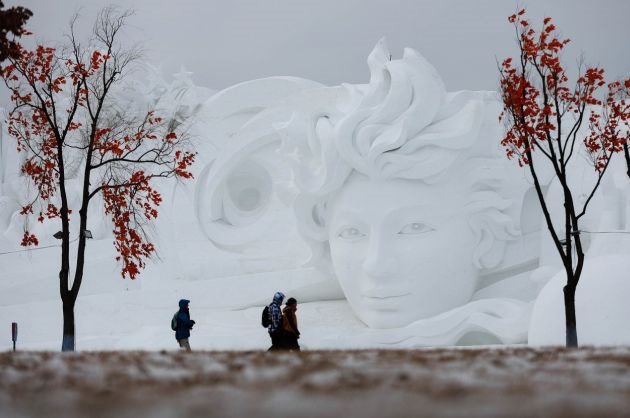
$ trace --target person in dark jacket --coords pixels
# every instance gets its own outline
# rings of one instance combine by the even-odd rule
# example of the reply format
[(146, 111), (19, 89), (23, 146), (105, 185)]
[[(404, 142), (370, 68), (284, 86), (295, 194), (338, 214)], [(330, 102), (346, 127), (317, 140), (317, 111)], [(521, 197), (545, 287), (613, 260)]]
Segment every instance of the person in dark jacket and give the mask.
[(195, 321), (190, 319), (189, 306), (190, 301), (182, 298), (179, 302), (179, 311), (177, 315), (177, 326), (175, 332), (175, 337), (178, 342), (182, 350), (191, 351), (191, 348), (189, 343), (190, 331), (195, 323)]
[(285, 296), (282, 292), (275, 292), (272, 303), (269, 306), (270, 324), (268, 330), (272, 344), (268, 351), (278, 350), (282, 348), (282, 311), (281, 306)]
[(282, 346), (286, 349), (299, 351), (300, 349), (298, 342), (300, 336), (300, 332), (298, 328), (296, 312), (297, 308), (297, 302), (295, 298), (291, 297), (287, 301), (283, 311), (283, 336), (282, 338), (283, 342)]

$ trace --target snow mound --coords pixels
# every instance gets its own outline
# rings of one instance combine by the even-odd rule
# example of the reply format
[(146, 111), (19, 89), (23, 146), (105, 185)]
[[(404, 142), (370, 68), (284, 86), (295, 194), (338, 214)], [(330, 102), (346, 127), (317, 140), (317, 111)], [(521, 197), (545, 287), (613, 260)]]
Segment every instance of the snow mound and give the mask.
[[(611, 255), (587, 259), (576, 292), (576, 310), (578, 341), (580, 345), (630, 345), (630, 329), (627, 324), (627, 320), (630, 316), (630, 304), (626, 303), (630, 292), (630, 259), (621, 255)], [(566, 273), (562, 270), (554, 276), (542, 290), (534, 306), (527, 339), (530, 345), (561, 345), (565, 343), (565, 322), (563, 293), (562, 289), (566, 282)]]

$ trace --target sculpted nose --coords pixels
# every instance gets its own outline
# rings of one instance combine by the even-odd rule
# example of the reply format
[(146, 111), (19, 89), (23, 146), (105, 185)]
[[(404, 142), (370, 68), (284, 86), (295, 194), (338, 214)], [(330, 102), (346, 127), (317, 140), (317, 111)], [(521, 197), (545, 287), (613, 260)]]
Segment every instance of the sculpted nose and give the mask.
[(396, 262), (387, 243), (383, 242), (379, 236), (373, 236), (370, 241), (368, 249), (362, 266), (365, 273), (371, 277), (386, 277), (391, 275), (394, 273), (396, 266)]

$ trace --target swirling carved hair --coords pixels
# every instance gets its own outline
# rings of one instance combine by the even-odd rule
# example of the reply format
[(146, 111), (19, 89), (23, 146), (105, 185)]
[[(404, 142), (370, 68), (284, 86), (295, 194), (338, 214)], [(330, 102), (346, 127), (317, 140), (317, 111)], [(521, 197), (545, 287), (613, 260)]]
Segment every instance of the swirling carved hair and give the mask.
[[(499, 256), (486, 257), (491, 247), (509, 240), (516, 234), (511, 217), (504, 212), (510, 204), (497, 193), (501, 187), (497, 170), (503, 159), (492, 158), (492, 147), (480, 137), (484, 130), (484, 123), (498, 127), (496, 116), (487, 106), (493, 101), (488, 93), (470, 91), (447, 93), (438, 72), (416, 51), (406, 48), (401, 59), (391, 60), (385, 41), (381, 39), (369, 56), (370, 82), (366, 85), (344, 85), (337, 87), (303, 88), (277, 106), (272, 106), (258, 113), (243, 126), (234, 140), (244, 142), (241, 148), (249, 151), (225, 155), (223, 159), (248, 161), (252, 168), (252, 185), (265, 177), (265, 169), (244, 157), (255, 155), (258, 144), (278, 143), (282, 162), (289, 164), (291, 174), (288, 178), (294, 198), (292, 202), (300, 233), (311, 245), (314, 261), (327, 261), (326, 204), (331, 195), (341, 188), (352, 172), (357, 172), (373, 179), (405, 179), (436, 184), (446, 173), (459, 172), (463, 181), (468, 182), (472, 193), (469, 208), (471, 227), (481, 239), (475, 262), (479, 268), (492, 268), (502, 260)], [(219, 235), (234, 232), (238, 237), (238, 222), (230, 222), (225, 200), (220, 204), (223, 214), (215, 210), (212, 223), (226, 228), (218, 233), (209, 232), (209, 238), (216, 242), (245, 243), (235, 238), (226, 239)], [(262, 207), (269, 202), (262, 201), (249, 225), (261, 226), (264, 222)], [(219, 185), (222, 174), (219, 170), (209, 170), (206, 176)], [(262, 120), (268, 127), (259, 130), (258, 139), (247, 126), (253, 123), (259, 127)], [(263, 193), (272, 193), (271, 181), (266, 181)], [(253, 234), (242, 234), (242, 238), (252, 239)], [(217, 207), (216, 195), (212, 203)], [(214, 186), (214, 193), (221, 188)]]

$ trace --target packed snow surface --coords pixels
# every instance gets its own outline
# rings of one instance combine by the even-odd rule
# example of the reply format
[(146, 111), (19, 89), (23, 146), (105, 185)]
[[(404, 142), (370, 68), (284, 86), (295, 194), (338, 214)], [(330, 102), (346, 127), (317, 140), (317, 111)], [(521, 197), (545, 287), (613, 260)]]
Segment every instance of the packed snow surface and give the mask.
[[(630, 345), (630, 333), (623, 331), (628, 329), (629, 304), (621, 303), (620, 299), (630, 295), (630, 260), (627, 256), (623, 258), (618, 256), (601, 256), (586, 260), (582, 276), (576, 291), (576, 311), (578, 340), (580, 344), (591, 345), (606, 343), (610, 345)], [(564, 345), (565, 332), (563, 287), (566, 283), (566, 274), (562, 271), (553, 277), (543, 289), (534, 306), (529, 332), (529, 345)]]

